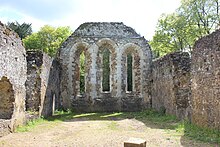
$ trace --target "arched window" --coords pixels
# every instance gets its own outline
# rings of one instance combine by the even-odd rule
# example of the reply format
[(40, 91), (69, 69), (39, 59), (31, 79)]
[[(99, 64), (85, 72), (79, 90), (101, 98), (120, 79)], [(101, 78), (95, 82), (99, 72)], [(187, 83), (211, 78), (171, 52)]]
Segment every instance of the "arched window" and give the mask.
[(85, 92), (85, 55), (83, 50), (81, 54), (80, 53), (79, 63), (80, 61), (79, 65), (80, 75), (80, 80), (79, 78), (80, 82), (80, 86), (79, 84), (80, 88), (80, 94), (86, 93)]
[(14, 94), (11, 83), (10, 82), (6, 77), (2, 77), (2, 79), (0, 79), (0, 119), (11, 119), (13, 112), (14, 108), (14, 104), (13, 104), (15, 100), (14, 98)]
[(111, 91), (110, 90), (110, 52), (108, 48), (105, 48), (102, 53), (102, 58), (103, 56), (102, 61), (102, 71), (103, 69), (102, 76), (102, 91), (105, 92)]
[(133, 76), (132, 72), (133, 74), (132, 67), (133, 66), (132, 63), (133, 65), (132, 61), (133, 63), (132, 55), (130, 52), (127, 56), (127, 91), (129, 92), (133, 91)]

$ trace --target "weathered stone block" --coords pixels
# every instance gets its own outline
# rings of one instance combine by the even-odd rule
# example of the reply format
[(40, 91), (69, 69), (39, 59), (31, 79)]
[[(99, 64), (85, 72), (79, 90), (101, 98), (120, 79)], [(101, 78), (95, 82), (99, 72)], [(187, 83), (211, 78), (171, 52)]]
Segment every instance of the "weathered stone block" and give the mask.
[(1, 137), (10, 133), (11, 131), (10, 124), (11, 126), (11, 121), (10, 120), (0, 119), (0, 137)]
[(142, 139), (138, 138), (129, 138), (129, 140), (124, 142), (124, 147), (146, 147), (146, 141)]
[(121, 107), (122, 111), (141, 111), (143, 108), (143, 98), (130, 96), (128, 97), (121, 98), (121, 104), (122, 102)]

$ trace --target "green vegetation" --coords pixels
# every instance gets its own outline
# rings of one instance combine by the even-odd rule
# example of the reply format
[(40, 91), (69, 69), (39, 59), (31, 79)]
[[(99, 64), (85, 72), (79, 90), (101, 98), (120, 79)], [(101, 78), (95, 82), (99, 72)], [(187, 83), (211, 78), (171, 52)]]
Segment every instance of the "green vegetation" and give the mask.
[(132, 74), (132, 65), (133, 59), (132, 58), (132, 54), (128, 54), (127, 57), (127, 91), (132, 91), (133, 89), (133, 82), (132, 84), (133, 79)]
[(80, 55), (80, 92), (82, 95), (85, 91), (85, 55), (83, 51)]
[(176, 134), (171, 134), (174, 135), (179, 135), (187, 137), (191, 139), (212, 143), (220, 143), (220, 131), (206, 128), (199, 127), (190, 123), (187, 121), (181, 121), (177, 120), (175, 116), (169, 115), (167, 115), (163, 113), (159, 113), (154, 110), (145, 110), (147, 111), (137, 112), (128, 112), (106, 113), (85, 113), (81, 114), (77, 113), (73, 113), (70, 111), (66, 112), (62, 111), (57, 111), (54, 116), (50, 117), (46, 119), (41, 118), (28, 122), (26, 126), (18, 127), (15, 132), (24, 132), (33, 130), (37, 125), (39, 125), (47, 127), (56, 127), (58, 123), (62, 122), (63, 121), (74, 119), (83, 119), (83, 118), (89, 121), (90, 120), (112, 120), (112, 122), (108, 124), (108, 128), (112, 130), (116, 130), (118, 129), (117, 122), (114, 120), (131, 119), (136, 119), (142, 122), (147, 126), (154, 128), (165, 129), (165, 131), (174, 130), (176, 131)]
[(119, 129), (118, 126), (117, 122), (113, 121), (111, 121), (109, 125), (108, 123), (108, 128), (111, 130), (118, 130)]
[(200, 38), (212, 32), (219, 27), (220, 19), (219, 14), (220, 16), (220, 12), (219, 10), (220, 6), (218, 0), (181, 0), (181, 6), (174, 13), (170, 14), (163, 14), (158, 21), (157, 27), (152, 41), (149, 42), (156, 56), (162, 56), (168, 53), (175, 51), (182, 51), (186, 50), (191, 51), (195, 41)]
[(37, 118), (39, 119), (35, 119), (33, 120), (28, 122), (25, 126), (21, 126), (15, 129), (17, 130), (14, 132), (25, 132), (30, 131), (36, 127), (36, 126), (41, 124), (49, 122), (47, 120), (42, 118)]
[(103, 73), (102, 78), (103, 76), (102, 83), (102, 90), (105, 91), (110, 91), (110, 52), (108, 48), (105, 48), (102, 53), (103, 57), (102, 65)]
[(32, 34), (23, 39), (23, 41), (24, 45), (27, 50), (41, 50), (47, 53), (51, 56), (53, 56), (56, 54), (57, 50), (66, 39), (70, 36), (72, 32), (70, 28), (71, 27), (57, 27), (57, 28), (47, 25), (43, 26), (38, 32)]
[(32, 28), (31, 24), (25, 23), (25, 22), (21, 24), (20, 25), (17, 21), (15, 22), (9, 22), (7, 23), (7, 27), (11, 28), (13, 30), (18, 34), (21, 39), (26, 38), (24, 37), (28, 37), (27, 36), (32, 34)]
[(199, 127), (199, 126), (189, 123), (190, 122), (185, 122), (183, 127), (184, 129), (184, 135), (191, 138), (205, 142), (216, 143), (220, 143), (220, 131), (215, 129), (211, 129), (203, 127)]

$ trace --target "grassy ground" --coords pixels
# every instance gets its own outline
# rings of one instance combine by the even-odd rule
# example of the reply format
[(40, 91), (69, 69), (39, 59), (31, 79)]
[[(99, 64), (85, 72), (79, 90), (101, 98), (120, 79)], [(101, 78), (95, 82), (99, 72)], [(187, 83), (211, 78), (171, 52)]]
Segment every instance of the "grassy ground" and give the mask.
[[(207, 128), (202, 128), (192, 124), (186, 121), (180, 121), (175, 118), (175, 116), (168, 115), (162, 114), (164, 113), (159, 113), (153, 110), (145, 110), (147, 111), (137, 112), (128, 112), (106, 113), (83, 113), (83, 114), (68, 112), (60, 111), (56, 112), (54, 116), (46, 119), (41, 118), (31, 121), (25, 126), (20, 127), (16, 129), (16, 132), (27, 132), (33, 130), (36, 126), (40, 125), (48, 127), (53, 127), (62, 122), (67, 120), (76, 119), (97, 120), (112, 120), (129, 119), (133, 118), (144, 123), (145, 125), (160, 129), (164, 129), (168, 132), (174, 132), (169, 130), (175, 130), (176, 134), (171, 134), (174, 135), (181, 135), (193, 140), (199, 140), (199, 141), (211, 143), (216, 144), (220, 144), (220, 131), (216, 130), (212, 130)], [(109, 124), (108, 125), (109, 129), (113, 130), (117, 129), (117, 123), (113, 121)]]

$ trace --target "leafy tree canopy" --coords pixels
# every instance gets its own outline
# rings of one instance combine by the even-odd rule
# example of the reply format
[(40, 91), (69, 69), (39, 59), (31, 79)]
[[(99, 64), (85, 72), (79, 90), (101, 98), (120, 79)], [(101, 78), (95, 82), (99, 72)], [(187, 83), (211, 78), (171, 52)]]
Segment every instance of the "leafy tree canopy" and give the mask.
[(66, 39), (70, 36), (72, 32), (70, 28), (71, 27), (57, 27), (57, 28), (47, 25), (43, 26), (38, 32), (34, 33), (27, 37), (23, 39), (23, 41), (24, 45), (27, 50), (41, 50), (47, 53), (51, 56), (53, 56), (56, 54), (57, 50)]
[(17, 21), (15, 22), (8, 22), (6, 25), (17, 33), (21, 39), (26, 38), (24, 37), (28, 37), (27, 36), (32, 34), (32, 28), (31, 24), (25, 23), (25, 22), (21, 24), (20, 25)]
[(153, 39), (150, 43), (156, 56), (162, 56), (168, 53), (175, 51), (191, 51), (195, 41), (200, 38), (212, 32), (218, 28), (220, 24), (220, 19), (219, 14), (220, 6), (219, 4), (220, 0), (182, 0), (181, 5), (174, 13), (170, 14), (163, 14), (158, 21), (157, 27)]

